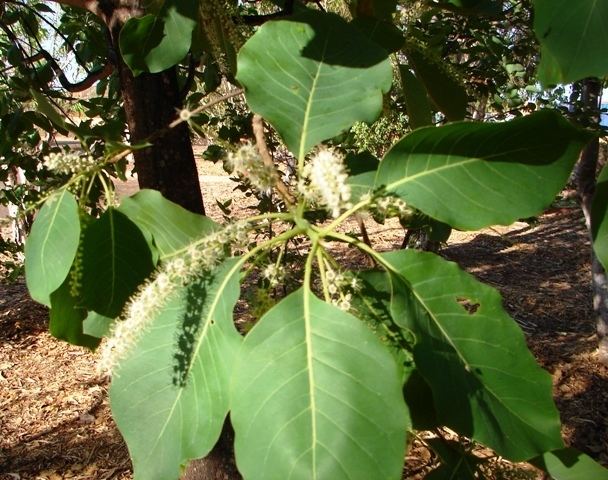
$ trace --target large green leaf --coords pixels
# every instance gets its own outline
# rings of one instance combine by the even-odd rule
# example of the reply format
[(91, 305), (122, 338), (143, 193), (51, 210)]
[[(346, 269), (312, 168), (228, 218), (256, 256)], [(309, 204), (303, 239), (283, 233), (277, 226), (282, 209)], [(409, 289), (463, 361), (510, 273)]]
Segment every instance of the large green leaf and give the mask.
[(603, 78), (608, 72), (608, 35), (606, 29), (608, 22), (608, 2), (601, 0), (578, 0), (574, 2), (567, 0), (533, 0), (534, 8), (534, 29), (541, 45), (541, 59), (538, 75), (541, 82), (546, 85), (551, 84), (568, 83), (592, 76)]
[(559, 450), (548, 452), (530, 462), (537, 467), (549, 473), (554, 480), (608, 480), (608, 470), (588, 456), (572, 448), (565, 448)]
[(293, 17), (293, 20), (268, 22), (252, 36), (239, 52), (237, 79), (245, 88), (247, 102), (253, 111), (261, 115), (275, 127), (292, 153), (301, 159), (315, 145), (340, 133), (358, 121), (373, 122), (382, 110), (382, 95), (391, 87), (392, 73), (386, 51), (360, 33), (358, 29), (333, 14), (310, 11)]
[(414, 353), (415, 365), (431, 388), (439, 421), (460, 433), (492, 448), (501, 455), (516, 461), (529, 459), (547, 451), (562, 447), (559, 414), (552, 400), (551, 377), (538, 366), (526, 345), (522, 331), (503, 309), (499, 293), (492, 288), (482, 284), (454, 264), (430, 253), (409, 250), (382, 254), (393, 275), (402, 277), (409, 285), (420, 307), (420, 313), (404, 321), (413, 329), (417, 339)]
[(217, 441), (228, 409), (229, 385), (233, 362), (242, 339), (233, 325), (233, 310), (239, 295), (239, 260), (230, 259), (208, 275), (178, 290), (163, 309), (153, 318), (129, 357), (122, 361), (112, 383), (110, 394), (113, 415), (127, 443), (134, 464), (135, 478), (145, 480), (169, 480), (178, 478), (181, 466), (191, 459), (205, 456)]
[(140, 228), (152, 235), (154, 242), (160, 253), (161, 259), (166, 257), (185, 247), (196, 239), (209, 233), (216, 228), (217, 224), (207, 217), (190, 212), (182, 207), (166, 199), (156, 190), (141, 190), (133, 196), (123, 199), (118, 209)]
[(54, 292), (50, 295), (51, 303), (51, 308), (49, 314), (49, 332), (55, 337), (66, 341), (74, 345), (84, 346), (93, 350), (99, 343), (99, 339), (84, 333), (83, 322), (87, 315), (86, 310), (78, 305), (78, 299), (71, 295), (69, 276), (61, 286)]
[(93, 222), (85, 231), (83, 242), (82, 277), (82, 296), (84, 304), (87, 308), (107, 317), (113, 318), (119, 315), (126, 301), (154, 268), (151, 251), (142, 233), (128, 217), (114, 208), (109, 208), (101, 217)]
[(403, 462), (406, 430), (410, 425), (401, 392), (401, 380), (397, 365), (387, 349), (363, 323), (351, 315), (318, 299), (305, 287), (287, 297), (269, 311), (247, 335), (235, 366), (231, 405), (231, 419), (236, 433), (235, 450), (238, 468), (246, 480), (323, 479), (400, 479)]
[(543, 111), (505, 123), (485, 124), (466, 122), (456, 123), (437, 128), (430, 127), (416, 130), (396, 144), (381, 161), (376, 179), (376, 186), (385, 185), (387, 189), (430, 216), (459, 229), (472, 230), (495, 224), (509, 224), (518, 219), (533, 216), (549, 205), (566, 182), (582, 148), (588, 139), (588, 135), (574, 128), (557, 113)]
[(163, 71), (180, 62), (189, 51), (192, 39), (192, 34), (197, 22), (197, 0), (165, 0), (163, 7), (158, 15), (150, 14), (140, 17), (129, 19), (121, 30), (119, 40), (120, 50), (125, 62), (136, 76), (144, 72), (157, 73)]
[(62, 285), (70, 270), (78, 248), (80, 231), (78, 208), (75, 198), (65, 189), (50, 197), (37, 215), (25, 245), (25, 269), (26, 281), (31, 298), (50, 307), (51, 302), (50, 295)]
[(604, 166), (597, 180), (595, 193), (592, 204), (591, 215), (591, 226), (594, 250), (597, 257), (606, 270), (608, 270), (608, 166)]

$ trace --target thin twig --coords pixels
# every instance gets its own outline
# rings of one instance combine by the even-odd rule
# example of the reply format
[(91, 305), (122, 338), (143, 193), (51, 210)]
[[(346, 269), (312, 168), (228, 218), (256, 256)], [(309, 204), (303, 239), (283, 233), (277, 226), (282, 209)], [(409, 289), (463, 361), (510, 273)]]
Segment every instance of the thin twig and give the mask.
[(290, 207), (295, 204), (295, 199), (289, 191), (287, 186), (280, 177), (276, 171), (276, 167), (267, 146), (265, 139), (263, 121), (261, 116), (256, 114), (253, 116), (252, 123), (253, 130), (256, 140), (256, 145), (265, 165), (275, 170), (276, 174), (276, 188), (279, 193), (287, 205)]
[[(241, 95), (244, 92), (241, 88), (228, 93), (216, 99), (198, 107), (190, 112), (190, 115), (195, 115), (220, 103), (234, 97)], [(178, 116), (175, 120), (171, 122), (168, 126), (155, 132), (146, 139), (141, 140), (137, 143), (150, 143), (162, 137), (171, 129), (176, 127), (187, 120), (184, 119)], [(130, 147), (109, 158), (106, 162), (108, 164), (116, 163), (124, 158), (133, 152), (133, 149)]]

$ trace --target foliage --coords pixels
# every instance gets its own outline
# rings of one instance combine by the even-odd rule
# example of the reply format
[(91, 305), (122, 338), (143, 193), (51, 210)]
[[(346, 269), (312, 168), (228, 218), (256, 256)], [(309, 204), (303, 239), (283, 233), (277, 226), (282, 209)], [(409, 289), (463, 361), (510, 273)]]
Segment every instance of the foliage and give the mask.
[[(447, 427), (513, 461), (530, 461), (558, 478), (608, 478), (606, 471), (581, 454), (563, 449), (558, 413), (552, 401), (550, 376), (535, 364), (518, 326), (503, 309), (499, 294), (437, 255), (411, 250), (379, 253), (355, 235), (343, 233), (346, 220), (365, 211), (381, 219), (396, 215), (405, 226), (416, 223), (415, 209), (455, 228), (473, 229), (539, 214), (563, 187), (589, 134), (572, 126), (553, 110), (501, 123), (456, 122), (428, 128), (429, 108), (442, 112), (448, 120), (460, 120), (469, 113), (468, 92), (459, 74), (437, 60), (443, 57), (424, 41), (446, 13), (470, 23), (480, 15), (503, 15), (502, 3), (488, 0), (435, 2), (416, 22), (399, 54), (406, 106), (413, 114), (413, 92), (426, 92), (426, 101), (417, 103), (416, 130), (395, 143), (379, 163), (366, 154), (344, 157), (339, 137), (357, 122), (373, 122), (379, 115), (394, 78), (385, 38), (360, 25), (390, 20), (396, 3), (377, 1), (350, 3), (352, 20), (298, 4), (299, 14), (263, 23), (238, 52), (236, 80), (244, 89), (248, 105), (274, 128), (294, 158), (294, 176), (280, 176), (257, 131), (256, 146), (242, 145), (237, 156), (252, 188), (278, 192), (282, 208), (221, 225), (186, 211), (148, 190), (116, 203), (107, 178), (124, 146), (115, 143), (91, 163), (88, 151), (75, 158), (58, 152), (48, 164), (52, 174), (62, 173), (66, 182), (45, 201), (26, 244), (26, 279), (34, 299), (51, 306), (51, 331), (59, 337), (90, 348), (97, 345), (93, 335), (108, 336), (102, 345), (102, 365), (112, 370), (111, 401), (114, 417), (128, 444), (137, 479), (176, 479), (189, 460), (206, 455), (216, 442), (228, 413), (234, 426), (236, 463), (244, 478), (360, 479), (401, 478), (405, 450), (414, 430)], [(222, 5), (215, 17), (189, 3), (166, 1), (161, 8), (126, 23), (121, 34), (121, 53), (135, 74), (149, 74), (181, 61), (189, 49), (202, 48), (213, 60), (203, 66), (204, 73), (215, 67), (232, 78), (240, 7)], [(268, 304), (272, 306), (246, 334), (236, 329), (234, 315), (242, 284), (255, 275), (271, 286), (286, 285)], [(444, 463), (428, 478), (471, 478), (482, 464), (475, 455), (458, 447), (431, 443)], [(334, 244), (350, 246), (372, 259), (376, 268), (355, 272), (344, 269), (335, 256)], [(596, 73), (594, 60), (583, 56), (579, 73)], [(95, 141), (75, 127), (91, 154), (96, 152)], [(487, 40), (483, 34), (467, 45), (467, 56)], [(539, 8), (536, 25), (546, 25), (553, 16)], [(294, 243), (304, 248), (304, 258), (286, 253)], [(252, 235), (270, 230), (280, 233), (251, 242)], [(179, 121), (196, 125), (196, 118), (184, 110)], [(61, 124), (47, 108), (43, 121)], [(451, 49), (466, 42), (453, 35)], [(566, 60), (555, 54), (552, 60), (563, 67)], [(197, 38), (197, 25), (207, 33)]]

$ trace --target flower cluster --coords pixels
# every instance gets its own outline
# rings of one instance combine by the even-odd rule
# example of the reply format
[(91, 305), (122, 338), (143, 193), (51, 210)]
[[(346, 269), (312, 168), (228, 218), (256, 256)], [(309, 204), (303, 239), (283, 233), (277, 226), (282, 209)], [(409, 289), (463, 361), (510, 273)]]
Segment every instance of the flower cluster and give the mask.
[(197, 242), (191, 244), (183, 254), (167, 262), (155, 276), (141, 286), (138, 292), (134, 295), (126, 306), (121, 319), (115, 322), (110, 335), (102, 351), (99, 366), (100, 372), (112, 372), (123, 358), (124, 359), (148, 328), (153, 319), (166, 303), (168, 298), (181, 286), (188, 284), (197, 278), (203, 277), (223, 260), (229, 253), (227, 246), (232, 245), (238, 248), (245, 248), (248, 241), (248, 231), (246, 223), (241, 222), (228, 225), (222, 229), (212, 233)]
[(43, 163), (46, 168), (60, 174), (70, 174), (75, 175), (86, 171), (96, 166), (98, 162), (90, 155), (81, 155), (73, 153), (60, 153), (51, 153), (43, 158)]
[(351, 190), (347, 182), (348, 176), (345, 168), (343, 155), (332, 149), (321, 149), (312, 157), (310, 162), (304, 167), (302, 177), (299, 182), (298, 189), (307, 200), (317, 202), (325, 206), (333, 218), (337, 218), (341, 212), (351, 207)]
[(268, 264), (262, 272), (262, 276), (269, 282), (269, 288), (275, 288), (281, 284), (285, 279), (286, 275), (284, 269), (275, 264)]
[(237, 151), (228, 155), (227, 162), (228, 167), (236, 174), (250, 182), (252, 186), (261, 192), (267, 192), (277, 183), (277, 172), (273, 165), (267, 165), (263, 160), (256, 147), (250, 143), (246, 143), (240, 147)]
[[(368, 209), (376, 221), (380, 223), (383, 223), (385, 219), (397, 217), (401, 220), (408, 220), (415, 214), (415, 210), (406, 204), (407, 203), (397, 196), (391, 195), (385, 195), (373, 198), (373, 200), (369, 194), (368, 196), (370, 203)], [(365, 196), (361, 198), (365, 201)]]
[(352, 295), (360, 290), (360, 285), (358, 279), (354, 277), (352, 273), (348, 272), (338, 272), (326, 264), (326, 276), (328, 292), (331, 299), (331, 303), (335, 305), (342, 310), (347, 311), (351, 309)]

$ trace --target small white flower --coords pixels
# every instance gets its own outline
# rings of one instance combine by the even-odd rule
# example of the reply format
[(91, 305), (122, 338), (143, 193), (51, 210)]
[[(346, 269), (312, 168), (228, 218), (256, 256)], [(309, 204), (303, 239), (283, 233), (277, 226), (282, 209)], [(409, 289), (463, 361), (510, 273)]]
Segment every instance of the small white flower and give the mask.
[(235, 173), (249, 181), (254, 188), (261, 192), (267, 192), (277, 183), (277, 173), (274, 166), (265, 164), (256, 147), (250, 143), (246, 143), (240, 147), (237, 151), (229, 154), (227, 160), (228, 166), (233, 169)]
[(332, 149), (320, 149), (311, 159), (310, 164), (306, 165), (302, 173), (303, 179), (301, 179), (298, 185), (298, 189), (303, 196), (308, 200), (312, 198), (327, 208), (333, 218), (337, 218), (343, 210), (350, 208), (351, 191), (350, 187), (347, 183), (348, 176), (345, 169), (343, 156), (339, 153)]

